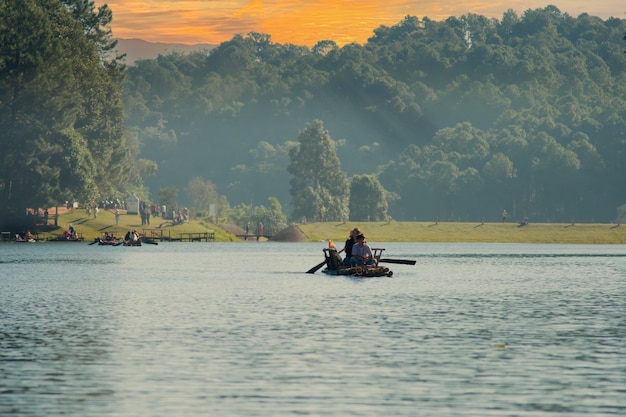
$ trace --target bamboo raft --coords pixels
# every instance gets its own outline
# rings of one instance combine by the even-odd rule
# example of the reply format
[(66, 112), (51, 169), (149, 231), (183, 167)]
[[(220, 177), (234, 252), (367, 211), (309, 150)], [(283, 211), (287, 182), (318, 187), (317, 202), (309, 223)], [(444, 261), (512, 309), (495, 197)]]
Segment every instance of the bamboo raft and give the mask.
[(385, 249), (379, 248), (372, 248), (376, 264), (371, 266), (349, 266), (345, 265), (341, 262), (336, 249), (332, 248), (324, 248), (324, 252), (326, 263), (326, 268), (322, 270), (322, 272), (330, 275), (343, 275), (363, 278), (378, 277), (390, 277), (394, 274), (389, 268), (381, 266), (379, 264), (382, 253)]

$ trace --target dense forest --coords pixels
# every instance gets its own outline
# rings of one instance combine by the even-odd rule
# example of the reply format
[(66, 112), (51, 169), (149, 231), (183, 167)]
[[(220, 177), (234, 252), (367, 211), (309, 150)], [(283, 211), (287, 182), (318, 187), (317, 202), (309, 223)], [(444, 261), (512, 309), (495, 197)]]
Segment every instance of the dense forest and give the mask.
[(141, 186), (142, 179), (135, 167), (135, 157), (126, 145), (123, 135), (125, 118), (120, 85), (124, 74), (124, 62), (114, 53), (116, 45), (108, 26), (112, 20), (112, 11), (105, 6), (95, 10), (93, 2), (85, 0), (1, 0), (0, 8), (0, 223), (3, 227), (23, 223), (22, 217), (38, 208), (49, 207), (76, 199), (86, 202)]
[(31, 207), (47, 207), (63, 201), (104, 201), (137, 194), (144, 200), (201, 210), (216, 203), (220, 216), (251, 220), (250, 210), (269, 203), (273, 216), (285, 211), (292, 220), (395, 220), (494, 221), (506, 209), (512, 220), (567, 222), (614, 222), (618, 208), (626, 202), (626, 87), (625, 20), (614, 18), (606, 20), (584, 14), (574, 18), (552, 6), (518, 14), (508, 10), (499, 20), (471, 14), (439, 21), (408, 16), (393, 26), (376, 28), (367, 43), (339, 46), (331, 40), (321, 40), (312, 47), (274, 43), (266, 33), (240, 34), (208, 51), (162, 55), (125, 68), (108, 27), (115, 13), (104, 6), (96, 10), (91, 0), (0, 0), (0, 209), (4, 216)]
[(273, 43), (269, 35), (255, 33), (235, 37), (206, 53), (174, 54), (141, 61), (129, 69), (123, 86), (127, 128), (139, 145), (142, 157), (157, 162), (157, 174), (144, 180), (152, 188), (169, 185), (181, 188), (195, 175), (212, 181), (231, 203), (261, 204), (273, 195), (290, 208), (290, 213), (301, 213), (301, 207), (293, 207), (288, 175), (289, 151), (298, 135), (312, 120), (320, 120), (335, 143), (341, 166), (350, 178), (365, 174), (375, 175), (384, 188), (391, 218), (402, 220), (494, 220), (506, 209), (514, 219), (528, 217), (535, 221), (614, 221), (617, 207), (626, 201), (624, 186), (626, 178), (626, 61), (623, 38), (626, 22), (620, 19), (603, 20), (584, 14), (574, 18), (551, 6), (524, 12), (522, 17), (509, 10), (498, 20), (470, 14), (441, 21), (408, 16), (393, 27), (378, 27), (365, 45), (351, 44), (339, 48), (333, 41), (322, 40), (312, 47)]

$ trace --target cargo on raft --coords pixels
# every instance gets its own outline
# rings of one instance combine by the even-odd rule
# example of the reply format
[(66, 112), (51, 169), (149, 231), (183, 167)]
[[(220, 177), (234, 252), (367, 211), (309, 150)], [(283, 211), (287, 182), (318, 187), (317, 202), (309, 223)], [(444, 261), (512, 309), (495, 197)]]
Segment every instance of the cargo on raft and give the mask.
[(330, 275), (342, 275), (366, 278), (373, 277), (390, 277), (394, 274), (389, 268), (377, 265), (379, 264), (382, 253), (385, 249), (379, 248), (371, 248), (376, 261), (375, 265), (367, 266), (360, 265), (356, 266), (344, 265), (335, 248), (323, 248), (326, 264), (326, 268), (322, 270), (322, 272)]

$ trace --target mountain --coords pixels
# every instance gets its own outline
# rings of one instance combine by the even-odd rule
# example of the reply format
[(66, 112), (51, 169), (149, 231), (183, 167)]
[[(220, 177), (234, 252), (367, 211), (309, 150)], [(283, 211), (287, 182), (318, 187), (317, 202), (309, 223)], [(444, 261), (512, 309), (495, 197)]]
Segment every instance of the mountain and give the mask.
[(164, 55), (174, 52), (179, 52), (186, 53), (194, 51), (209, 50), (217, 45), (205, 44), (196, 44), (192, 45), (172, 43), (150, 42), (139, 39), (118, 39), (117, 49), (119, 53), (126, 54), (126, 65), (133, 65), (137, 60), (144, 59), (153, 59), (157, 58), (159, 54)]

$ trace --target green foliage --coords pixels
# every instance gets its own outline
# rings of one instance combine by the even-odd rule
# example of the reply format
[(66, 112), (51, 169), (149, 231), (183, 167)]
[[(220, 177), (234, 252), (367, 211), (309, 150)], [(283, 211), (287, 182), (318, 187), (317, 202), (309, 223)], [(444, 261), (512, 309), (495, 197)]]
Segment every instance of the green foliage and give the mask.
[(161, 206), (165, 205), (167, 212), (163, 215), (169, 217), (173, 211), (178, 210), (178, 188), (171, 186), (169, 187), (161, 188), (157, 195), (157, 201), (160, 207)]
[(268, 208), (261, 206), (256, 207), (251, 211), (250, 220), (251, 224), (258, 226), (263, 223), (264, 234), (271, 236), (284, 229), (287, 225), (286, 215), (282, 212), (282, 206), (276, 197), (268, 197)]
[(120, 68), (116, 60), (102, 61), (99, 52), (110, 51), (114, 45), (110, 40), (110, 31), (103, 27), (110, 22), (110, 14), (105, 7), (96, 12), (92, 2), (77, 0), (25, 0), (0, 3), (0, 131), (4, 132), (0, 140), (3, 151), (0, 157), (0, 212), (22, 212), (27, 207), (45, 207), (67, 200), (88, 200), (98, 197), (113, 197), (128, 181), (128, 169), (132, 165), (122, 137), (123, 111), (119, 84)]
[(251, 207), (251, 205), (241, 204), (234, 207), (229, 210), (229, 220), (233, 223), (238, 225), (245, 230), (247, 228), (248, 232), (253, 236), (258, 230), (259, 224), (263, 224), (265, 234), (271, 236), (284, 229), (287, 225), (287, 218), (278, 199), (274, 197), (268, 197), (268, 207), (262, 206)]
[(350, 198), (349, 205), (351, 221), (382, 221), (387, 220), (388, 214), (387, 215), (388, 204), (386, 198), (386, 194), (384, 189), (376, 177), (372, 175), (356, 175), (352, 177), (350, 184)]
[(626, 85), (626, 59), (618, 45), (623, 41), (626, 25), (622, 19), (603, 20), (584, 14), (574, 18), (552, 6), (526, 11), (520, 16), (510, 9), (498, 20), (470, 14), (439, 21), (408, 16), (394, 26), (377, 28), (365, 45), (350, 44), (340, 48), (331, 41), (320, 40), (313, 48), (275, 44), (267, 34), (238, 35), (207, 53), (173, 54), (140, 62), (130, 69), (124, 86), (129, 125), (137, 135), (142, 158), (159, 161), (159, 173), (147, 180), (153, 187), (178, 178), (180, 188), (193, 176), (209, 177), (234, 202), (248, 202), (274, 196), (289, 203), (293, 217), (329, 218), (343, 214), (334, 200), (337, 191), (330, 192), (315, 179), (295, 178), (289, 185), (284, 170), (296, 166), (287, 155), (302, 146), (286, 141), (311, 117), (320, 120), (338, 137), (333, 150), (347, 174), (376, 174), (390, 195), (398, 196), (390, 202), (389, 213), (400, 219), (480, 219), (498, 215), (505, 208), (514, 216), (557, 220), (610, 218), (621, 201), (619, 178), (625, 177)]
[(304, 218), (311, 219), (325, 219), (327, 212), (334, 220), (347, 218), (347, 198), (349, 190), (347, 176), (341, 169), (340, 162), (336, 152), (335, 143), (328, 132), (324, 128), (323, 123), (319, 120), (314, 120), (299, 134), (298, 139), (299, 146), (291, 149), (289, 153), (290, 161), (287, 170), (293, 177), (290, 182), (290, 193), (292, 197), (294, 206), (292, 217), (296, 219)]
[(220, 218), (222, 211), (219, 206), (219, 196), (215, 184), (208, 180), (205, 180), (200, 177), (194, 177), (189, 182), (185, 190), (188, 198), (191, 203), (191, 207), (196, 211), (208, 214), (211, 204), (214, 204), (217, 209), (217, 214)]
[(239, 226), (245, 229), (246, 225), (248, 225), (248, 229), (250, 227), (252, 211), (252, 206), (241, 203), (229, 209), (228, 216), (230, 222)]
[(57, 140), (61, 145), (63, 152), (57, 155), (61, 161), (54, 161), (51, 165), (60, 167), (59, 184), (60, 191), (59, 195), (71, 197), (77, 201), (87, 202), (95, 200), (99, 197), (95, 179), (96, 177), (96, 165), (93, 160), (92, 155), (89, 151), (85, 140), (81, 135), (74, 131), (60, 132), (61, 137)]

